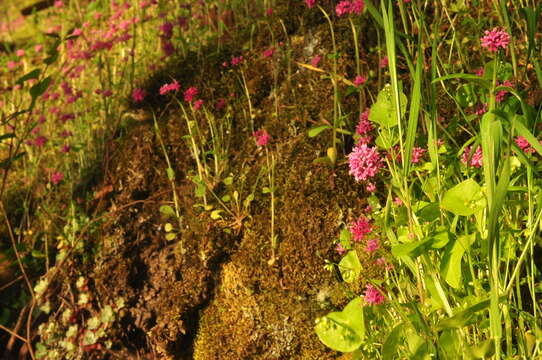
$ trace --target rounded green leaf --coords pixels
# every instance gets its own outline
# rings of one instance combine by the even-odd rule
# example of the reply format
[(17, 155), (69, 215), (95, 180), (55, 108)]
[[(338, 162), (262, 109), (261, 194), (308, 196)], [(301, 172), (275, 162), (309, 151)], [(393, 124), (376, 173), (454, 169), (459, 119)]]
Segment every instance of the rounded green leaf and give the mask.
[(344, 281), (350, 283), (354, 281), (359, 277), (361, 270), (361, 264), (356, 252), (354, 251), (349, 251), (342, 259), (339, 263), (339, 270)]
[(319, 319), (315, 329), (320, 341), (330, 348), (337, 351), (344, 352), (353, 352), (361, 346), (365, 333), (362, 299), (358, 297), (353, 300), (340, 312), (333, 312)]
[[(391, 86), (388, 84), (378, 93), (377, 100), (371, 107), (369, 118), (372, 122), (378, 123), (382, 126), (390, 128), (397, 125), (397, 116), (394, 101), (393, 99)], [(402, 116), (405, 114), (407, 106), (407, 97), (402, 91), (400, 94), (400, 115)]]
[(486, 205), (486, 201), (481, 187), (472, 179), (468, 179), (448, 190), (445, 194), (441, 203), (442, 208), (451, 212), (456, 215), (469, 216), (474, 214), (484, 209)]

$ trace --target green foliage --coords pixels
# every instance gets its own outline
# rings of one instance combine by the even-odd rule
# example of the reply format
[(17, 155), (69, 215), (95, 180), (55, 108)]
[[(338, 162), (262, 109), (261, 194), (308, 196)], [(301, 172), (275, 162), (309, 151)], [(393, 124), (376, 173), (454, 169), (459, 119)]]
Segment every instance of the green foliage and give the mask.
[(315, 330), (320, 340), (327, 346), (334, 350), (344, 352), (352, 352), (360, 346), (365, 336), (365, 326), (362, 302), (361, 298), (357, 297), (351, 301), (341, 312), (332, 312), (318, 320)]

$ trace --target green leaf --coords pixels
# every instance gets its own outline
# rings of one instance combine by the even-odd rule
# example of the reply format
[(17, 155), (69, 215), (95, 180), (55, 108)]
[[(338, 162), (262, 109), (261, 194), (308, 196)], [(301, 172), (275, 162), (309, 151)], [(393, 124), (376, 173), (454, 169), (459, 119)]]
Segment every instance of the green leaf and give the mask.
[(423, 253), (426, 248), (426, 245), (433, 239), (427, 239), (425, 240), (396, 245), (392, 247), (391, 251), (395, 258), (400, 258), (406, 256), (418, 257)]
[(32, 98), (32, 101), (35, 101), (39, 96), (43, 95), (48, 88), (52, 80), (51, 76), (49, 76), (44, 79), (38, 83), (32, 86), (29, 91)]
[(162, 205), (161, 207), (160, 205), (159, 211), (163, 214), (172, 217), (176, 217), (176, 213), (172, 207), (168, 205)]
[(456, 289), (460, 287), (462, 275), (461, 266), (462, 257), (474, 242), (476, 238), (476, 234), (475, 233), (468, 235), (463, 235), (458, 237), (455, 242), (447, 247), (441, 262), (441, 266), (440, 271), (446, 282), (452, 287)]
[(169, 166), (166, 170), (168, 179), (171, 181), (175, 180), (175, 174), (174, 170), (170, 167)]
[(222, 219), (221, 213), (224, 212), (221, 210), (214, 210), (213, 212), (212, 210), (210, 217), (214, 220)]
[(15, 138), (15, 133), (7, 133), (0, 136), (0, 141), (7, 140), (5, 139)]
[(177, 234), (175, 233), (167, 233), (165, 237), (166, 239), (166, 240), (170, 241), (174, 240), (177, 236)]
[(22, 152), (20, 153), (19, 153), (10, 158), (5, 159), (1, 161), (0, 162), (0, 168), (5, 169), (9, 168), (10, 165), (11, 167), (11, 163), (23, 157), (26, 153), (27, 152)]
[(469, 179), (455, 186), (446, 192), (441, 203), (442, 208), (451, 212), (456, 215), (469, 216), (485, 208), (486, 202), (481, 188), (473, 179)]
[(20, 85), (27, 81), (31, 79), (37, 79), (41, 73), (41, 70), (39, 69), (34, 69), (16, 80), (16, 84)]
[[(390, 128), (397, 125), (397, 116), (392, 94), (391, 86), (388, 83), (378, 94), (376, 103), (373, 104), (370, 111), (369, 120), (379, 124), (384, 127)], [(405, 94), (401, 91), (400, 96), (400, 113), (402, 117), (405, 114), (408, 100)]]
[(233, 182), (233, 177), (231, 176), (228, 177), (223, 180), (223, 183), (226, 185), (231, 185)]
[(436, 326), (436, 330), (439, 331), (446, 329), (458, 329), (470, 324), (473, 318), (476, 313), (487, 308), (490, 304), (490, 300), (485, 300), (477, 303), (464, 310), (458, 312), (453, 316), (440, 321)]
[(356, 280), (359, 276), (361, 272), (361, 264), (356, 252), (354, 251), (349, 251), (340, 261), (338, 266), (342, 277), (345, 282), (350, 283)]
[(443, 331), (439, 338), (439, 347), (441, 351), (440, 353), (443, 359), (449, 360), (462, 359), (461, 352), (461, 342), (457, 335), (457, 333), (453, 330), (448, 329), (448, 330)]
[(344, 352), (352, 352), (359, 348), (363, 341), (365, 334), (365, 328), (362, 301), (361, 297), (357, 297), (344, 308), (342, 312), (333, 312), (319, 319), (315, 329), (320, 341), (330, 348), (337, 351)]
[(490, 358), (494, 355), (494, 351), (495, 347), (492, 339), (488, 339), (477, 345), (474, 345), (469, 348), (468, 347), (468, 352), (473, 358), (478, 359), (486, 359)]
[(403, 338), (404, 323), (401, 323), (394, 328), (387, 336), (382, 348), (382, 360), (393, 360), (397, 352), (400, 342)]
[(315, 137), (325, 130), (329, 129), (332, 127), (328, 125), (322, 125), (324, 126), (320, 126), (309, 129), (308, 134), (308, 135), (310, 138)]

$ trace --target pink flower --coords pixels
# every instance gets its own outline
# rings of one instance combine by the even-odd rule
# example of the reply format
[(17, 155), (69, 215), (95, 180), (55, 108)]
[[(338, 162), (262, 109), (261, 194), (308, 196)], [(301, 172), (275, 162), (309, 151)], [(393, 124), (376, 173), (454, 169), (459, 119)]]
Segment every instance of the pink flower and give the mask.
[(174, 79), (172, 83), (168, 84), (167, 83), (162, 86), (159, 91), (160, 95), (163, 95), (169, 92), (173, 91), (175, 92), (179, 90), (180, 88), (180, 84)]
[(484, 103), (485, 104), (478, 104), (476, 108), (475, 109), (475, 114), (479, 116), (481, 116), (485, 114), (488, 110), (488, 105)]
[(307, 7), (309, 8), (313, 8), (316, 4), (317, 1), (315, 0), (304, 0)]
[(43, 147), (47, 142), (47, 137), (41, 135), (37, 137), (36, 137), (34, 141), (34, 145), (39, 148)]
[(43, 45), (39, 44), (37, 44), (36, 46), (35, 44), (34, 50), (36, 53), (40, 53), (43, 49)]
[(403, 206), (403, 202), (399, 197), (395, 197), (393, 201), (394, 203), (395, 204), (400, 207)]
[(314, 67), (318, 67), (319, 64), (321, 60), (321, 56), (320, 55), (316, 55), (316, 56), (312, 58), (311, 63), (312, 66)]
[(166, 22), (160, 25), (161, 38), (162, 37), (166, 39), (171, 39), (171, 38), (173, 35), (173, 23), (169, 22)]
[(341, 243), (338, 243), (335, 248), (335, 251), (340, 255), (344, 255), (342, 254), (346, 253), (346, 249), (343, 247)]
[(17, 67), (18, 63), (14, 61), (9, 61), (8, 60), (7, 65), (8, 70), (13, 70)]
[(510, 35), (503, 30), (496, 27), (491, 30), (487, 30), (484, 32), (485, 34), (481, 39), (481, 45), (487, 49), (491, 52), (497, 52), (499, 48), (506, 49), (510, 41)]
[(382, 293), (370, 284), (367, 284), (366, 289), (364, 296), (364, 299), (367, 305), (378, 305), (382, 304), (385, 300), (385, 298)]
[(202, 105), (204, 101), (201, 99), (194, 101), (194, 110), (199, 110)]
[(64, 174), (62, 172), (56, 171), (52, 173), (50, 177), (50, 181), (55, 185), (59, 184), (64, 178)]
[(224, 108), (226, 104), (226, 100), (223, 98), (219, 98), (216, 103), (215, 108), (218, 111), (222, 110)]
[(470, 166), (472, 166), (480, 168), (483, 164), (483, 159), (482, 150), (480, 146), (477, 147), (475, 152), (472, 154), (472, 148), (473, 147), (470, 146), (466, 147), (462, 156), (462, 160), (461, 160), (464, 164), (468, 164), (468, 161), (471, 156), (472, 155), (472, 157), (470, 161)]
[(271, 7), (267, 9), (265, 13), (267, 17), (268, 16), (272, 16), (273, 12), (273, 10)]
[(255, 138), (257, 146), (266, 146), (268, 143), (270, 139), (270, 135), (263, 129), (262, 129), (255, 131), (253, 135)]
[(275, 51), (275, 47), (274, 49), (273, 47), (268, 49), (263, 52), (263, 56), (266, 58), (270, 58), (273, 57)]
[(351, 8), (352, 4), (347, 0), (342, 0), (344, 1), (340, 1), (336, 6), (336, 12), (337, 16), (341, 17), (341, 16), (350, 14), (352, 10)]
[(414, 147), (412, 150), (412, 157), (411, 162), (415, 164), (418, 163), (426, 152), (427, 150), (423, 148), (418, 147)]
[(78, 36), (82, 34), (83, 32), (81, 28), (78, 28), (74, 29), (71, 35), (76, 36)]
[[(499, 90), (495, 95), (496, 102), (501, 103), (505, 99), (508, 92), (507, 90)], [(498, 86), (502, 86), (513, 87), (514, 85), (511, 81), (507, 80), (505, 81), (496, 85)]]
[(167, 57), (171, 56), (175, 52), (175, 48), (173, 44), (170, 40), (163, 38), (161, 40), (161, 48), (165, 56)]
[(67, 153), (71, 150), (71, 146), (68, 144), (63, 144), (61, 148), (61, 152), (63, 153)]
[(531, 154), (535, 152), (535, 149), (531, 147), (529, 142), (523, 137), (522, 136), (518, 136), (515, 140), (515, 143), (527, 154)]
[(19, 57), (23, 57), (25, 55), (25, 51), (24, 49), (20, 49), (16, 51), (16, 56)]
[(366, 246), (365, 251), (370, 254), (371, 254), (376, 251), (380, 248), (380, 245), (378, 239), (370, 239), (372, 240), (368, 240)]
[(365, 213), (371, 213), (372, 211), (373, 210), (371, 205), (367, 205), (364, 210)]
[(380, 61), (379, 66), (381, 68), (386, 68), (384, 67), (388, 66), (389, 61), (388, 56), (384, 56)]
[(59, 0), (57, 0), (54, 2), (54, 6), (57, 8), (62, 8), (64, 5), (63, 1)]
[(356, 87), (359, 87), (365, 83), (367, 79), (366, 78), (365, 76), (359, 75), (357, 75), (353, 82)]
[(363, 0), (353, 0), (351, 4), (351, 13), (353, 13), (357, 15), (361, 15), (363, 11), (364, 7), (364, 3)]
[(364, 180), (364, 181), (375, 176), (383, 165), (383, 162), (376, 148), (367, 146), (367, 144), (362, 144), (356, 146), (348, 156), (350, 169), (349, 174), (353, 175), (356, 181)]
[(133, 98), (134, 102), (142, 102), (144, 99), (146, 95), (146, 91), (143, 89), (139, 88), (135, 88), (133, 91), (132, 96), (132, 100)]
[(199, 93), (198, 89), (195, 87), (189, 87), (184, 93), (184, 100), (187, 102), (192, 102), (194, 99)]
[(376, 191), (376, 185), (374, 183), (370, 182), (366, 185), (366, 191), (370, 193), (372, 193)]
[(484, 68), (485, 67), (481, 67), (477, 69), (476, 68), (475, 73), (476, 75), (481, 77), (482, 76), (483, 76), (485, 71)]
[(350, 225), (349, 229), (353, 236), (353, 241), (355, 242), (359, 242), (363, 240), (365, 236), (365, 235), (369, 234), (372, 230), (372, 227), (368, 219), (362, 216), (357, 219), (357, 220), (350, 224)]
[(356, 133), (360, 135), (365, 135), (372, 131), (374, 128), (372, 124), (369, 119), (370, 110), (368, 107), (361, 115), (360, 113), (359, 122), (356, 128)]
[(241, 55), (237, 57), (233, 57), (231, 61), (231, 66), (236, 66), (240, 64), (244, 59), (245, 58)]

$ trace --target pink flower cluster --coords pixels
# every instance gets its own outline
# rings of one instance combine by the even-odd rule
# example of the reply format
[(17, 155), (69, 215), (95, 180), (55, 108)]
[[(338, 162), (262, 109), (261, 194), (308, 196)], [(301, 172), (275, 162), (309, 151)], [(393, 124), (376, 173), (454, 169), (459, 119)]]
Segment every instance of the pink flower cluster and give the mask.
[(510, 35), (502, 29), (496, 27), (491, 30), (487, 30), (484, 32), (485, 34), (481, 39), (481, 45), (489, 51), (492, 52), (497, 52), (499, 48), (506, 49), (510, 41)]
[[(497, 103), (501, 103), (505, 99), (508, 92), (507, 90), (499, 90), (495, 95), (495, 99)], [(508, 80), (503, 81), (505, 82), (499, 83), (496, 85), (499, 86), (514, 87), (514, 83)]]
[(270, 139), (270, 135), (268, 134), (266, 130), (262, 129), (255, 131), (253, 135), (255, 138), (257, 146), (266, 146), (268, 143)]
[(372, 229), (372, 226), (367, 218), (366, 218), (362, 216), (350, 224), (349, 230), (353, 236), (353, 241), (356, 242), (361, 242), (367, 234), (371, 233)]
[(367, 80), (367, 78), (366, 77), (361, 75), (357, 75), (353, 82), (356, 87), (359, 87), (364, 84)]
[(367, 284), (364, 296), (364, 299), (367, 305), (378, 305), (382, 304), (385, 300), (385, 298), (383, 294), (371, 284)]
[(363, 11), (364, 7), (364, 3), (363, 0), (343, 0), (338, 3), (335, 10), (338, 17), (351, 14), (361, 15)]
[(134, 101), (135, 102), (142, 102), (144, 99), (146, 95), (146, 91), (143, 89), (139, 88), (135, 88), (132, 93), (132, 98)]
[(172, 91), (176, 92), (180, 89), (180, 85), (177, 80), (174, 79), (172, 83), (167, 83), (162, 86), (159, 91), (160, 95), (163, 95), (167, 93)]
[(370, 147), (365, 144), (361, 144), (356, 146), (348, 156), (350, 169), (349, 174), (353, 175), (356, 181), (365, 181), (375, 176), (383, 165), (383, 161), (375, 147)]
[(411, 162), (415, 164), (418, 163), (426, 152), (427, 150), (423, 148), (418, 147), (414, 147), (412, 150), (412, 157)]
[(535, 149), (531, 147), (530, 143), (523, 137), (522, 136), (518, 136), (515, 140), (515, 142), (519, 148), (525, 152), (527, 154), (531, 154), (535, 152), (536, 151)]
[(483, 163), (483, 159), (482, 150), (480, 146), (477, 147), (474, 153), (472, 153), (472, 148), (473, 147), (470, 146), (466, 147), (462, 156), (462, 160), (461, 161), (465, 164), (469, 165), (469, 157), (470, 159), (470, 166), (478, 167), (478, 168), (482, 167)]
[(316, 4), (317, 0), (304, 0), (307, 7), (309, 8), (313, 8)]

